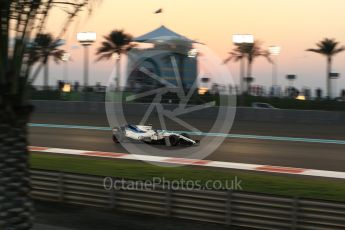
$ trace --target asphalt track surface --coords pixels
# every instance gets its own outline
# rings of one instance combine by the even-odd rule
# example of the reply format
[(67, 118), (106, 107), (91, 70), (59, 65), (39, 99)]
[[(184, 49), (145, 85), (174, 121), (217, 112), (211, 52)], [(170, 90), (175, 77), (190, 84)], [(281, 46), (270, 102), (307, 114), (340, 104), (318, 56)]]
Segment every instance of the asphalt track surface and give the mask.
[[(273, 165), (291, 167), (338, 171), (345, 172), (345, 145), (337, 144), (318, 143), (286, 141), (251, 139), (243, 138), (226, 138), (222, 145), (212, 154), (206, 159), (210, 160), (256, 164)], [(48, 127), (30, 127), (29, 132), (29, 137), (30, 145), (60, 148), (77, 149), (112, 152), (128, 152), (120, 145), (116, 145), (111, 142), (111, 131), (80, 129), (46, 128)], [(269, 136), (311, 138), (341, 140), (345, 140), (345, 126), (333, 125), (320, 125), (289, 123), (266, 123), (258, 122), (238, 121), (234, 123), (231, 133)], [(109, 126), (105, 115), (68, 114), (34, 114), (31, 120), (32, 123), (75, 125), (104, 127)], [(193, 119), (194, 124), (202, 131), (206, 131), (210, 122), (206, 120)], [(134, 122), (138, 119), (137, 118), (128, 118)], [(173, 130), (181, 130), (179, 126)], [(156, 124), (155, 119), (151, 123)]]

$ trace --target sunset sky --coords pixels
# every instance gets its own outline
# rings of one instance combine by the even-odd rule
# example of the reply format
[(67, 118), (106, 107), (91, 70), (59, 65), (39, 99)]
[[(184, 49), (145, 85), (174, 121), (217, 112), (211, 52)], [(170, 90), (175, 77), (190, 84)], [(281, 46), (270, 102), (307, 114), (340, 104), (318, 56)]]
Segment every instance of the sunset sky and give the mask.
[[(67, 43), (62, 47), (71, 53), (73, 60), (69, 65), (69, 81), (82, 80), (83, 69), (82, 48), (77, 48), (76, 33), (83, 31), (93, 31), (97, 33), (97, 41), (91, 48), (92, 55), (90, 59), (92, 63), (90, 70), (90, 83), (99, 82), (106, 84), (114, 65), (111, 60), (98, 63), (94, 63), (95, 58), (94, 53), (105, 35), (114, 29), (122, 29), (136, 37), (153, 30), (163, 24), (176, 32), (204, 43), (223, 59), (227, 57), (227, 52), (233, 48), (232, 35), (239, 33), (253, 34), (255, 38), (263, 42), (263, 47), (266, 48), (271, 45), (278, 45), (282, 47), (282, 51), (279, 57), (279, 85), (287, 86), (286, 74), (296, 74), (298, 79), (294, 84), (299, 87), (308, 86), (313, 89), (317, 87), (325, 88), (326, 59), (320, 55), (304, 51), (307, 49), (315, 47), (315, 43), (326, 37), (333, 38), (345, 45), (345, 0), (339, 0), (204, 0), (133, 0), (129, 1), (103, 0), (101, 4), (96, 8), (91, 16), (84, 14), (71, 26), (66, 35)], [(263, 58), (259, 58), (254, 62), (253, 75), (256, 84), (269, 86), (271, 83), (272, 65)], [(337, 80), (338, 90), (345, 88), (345, 52), (337, 55), (334, 60), (333, 70), (341, 74), (341, 78)], [(64, 15), (61, 10), (57, 10), (52, 13), (46, 30), (56, 35)], [(62, 79), (62, 67), (51, 63), (50, 84), (54, 84), (58, 79)], [(228, 66), (235, 80), (238, 81), (239, 63), (229, 63)], [(165, 9), (163, 15), (152, 13), (159, 8)], [(40, 80), (35, 84), (40, 84)]]

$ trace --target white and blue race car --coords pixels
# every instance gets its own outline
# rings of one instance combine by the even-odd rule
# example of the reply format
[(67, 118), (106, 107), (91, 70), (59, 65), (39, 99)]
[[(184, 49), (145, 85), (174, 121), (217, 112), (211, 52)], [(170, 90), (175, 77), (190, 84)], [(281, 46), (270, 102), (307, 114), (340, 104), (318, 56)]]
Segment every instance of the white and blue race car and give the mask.
[(113, 128), (112, 132), (113, 132), (112, 138), (115, 144), (121, 142), (126, 139), (130, 139), (143, 142), (149, 144), (160, 144), (170, 146), (179, 146), (177, 145), (186, 146), (191, 146), (198, 143), (200, 141), (191, 139), (189, 135), (185, 133), (180, 134), (168, 131), (162, 130), (157, 130), (153, 129), (151, 125), (136, 125), (128, 124), (123, 126)]

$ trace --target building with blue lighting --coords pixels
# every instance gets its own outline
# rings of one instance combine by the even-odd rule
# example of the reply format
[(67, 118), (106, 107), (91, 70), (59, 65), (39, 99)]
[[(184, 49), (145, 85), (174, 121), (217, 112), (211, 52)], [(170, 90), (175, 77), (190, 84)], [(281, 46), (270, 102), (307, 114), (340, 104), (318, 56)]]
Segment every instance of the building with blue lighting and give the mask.
[(164, 26), (160, 26), (160, 27), (152, 31), (134, 39), (135, 42), (149, 44), (149, 48), (136, 48), (131, 50), (128, 58), (127, 75), (128, 77), (126, 87), (129, 90), (138, 92), (155, 89), (164, 86), (168, 87), (181, 85), (186, 90), (190, 89), (194, 83), (196, 83), (198, 73), (197, 62), (197, 51), (193, 47), (194, 41), (179, 34), (171, 30)]

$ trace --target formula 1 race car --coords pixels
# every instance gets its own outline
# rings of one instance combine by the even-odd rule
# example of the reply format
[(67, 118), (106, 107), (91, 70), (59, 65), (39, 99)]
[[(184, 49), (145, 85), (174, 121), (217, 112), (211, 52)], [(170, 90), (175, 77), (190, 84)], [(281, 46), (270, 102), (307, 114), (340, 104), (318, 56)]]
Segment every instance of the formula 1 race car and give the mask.
[(179, 134), (167, 131), (161, 130), (157, 130), (153, 129), (151, 125), (135, 125), (129, 124), (119, 127), (115, 127), (112, 131), (113, 133), (112, 138), (114, 143), (118, 143), (126, 139), (130, 139), (143, 142), (149, 144), (163, 144), (169, 146), (179, 146), (177, 145), (186, 146), (191, 146), (198, 143), (200, 141), (191, 139), (189, 135), (185, 133)]

